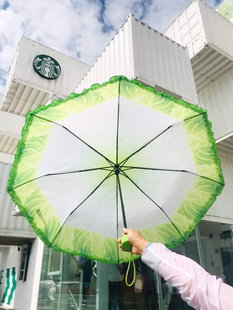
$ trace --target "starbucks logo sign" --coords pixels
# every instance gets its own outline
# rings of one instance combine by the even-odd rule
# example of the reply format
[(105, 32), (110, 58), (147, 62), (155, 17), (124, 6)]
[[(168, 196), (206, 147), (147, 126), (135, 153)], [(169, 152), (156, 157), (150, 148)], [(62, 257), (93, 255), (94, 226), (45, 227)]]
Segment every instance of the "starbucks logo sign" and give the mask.
[(61, 67), (57, 61), (53, 58), (49, 56), (45, 55), (39, 55), (37, 56), (36, 56), (33, 62), (33, 66), (36, 72), (42, 77), (48, 79), (54, 79), (58, 78), (61, 72)]

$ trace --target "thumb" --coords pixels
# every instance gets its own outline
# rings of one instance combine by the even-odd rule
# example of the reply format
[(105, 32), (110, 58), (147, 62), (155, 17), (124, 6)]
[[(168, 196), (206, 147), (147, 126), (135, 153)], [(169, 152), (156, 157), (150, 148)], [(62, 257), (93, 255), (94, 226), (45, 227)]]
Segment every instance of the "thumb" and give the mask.
[(125, 228), (123, 228), (123, 231), (126, 235), (129, 231), (129, 229)]

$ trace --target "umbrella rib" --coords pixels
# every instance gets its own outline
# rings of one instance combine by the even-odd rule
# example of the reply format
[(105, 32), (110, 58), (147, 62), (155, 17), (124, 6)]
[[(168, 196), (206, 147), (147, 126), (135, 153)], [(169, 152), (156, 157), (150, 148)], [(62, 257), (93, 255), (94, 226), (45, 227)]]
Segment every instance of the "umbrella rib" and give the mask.
[(119, 78), (118, 91), (118, 99), (117, 114), (117, 125), (116, 140), (116, 164), (118, 164), (118, 156), (119, 148), (118, 150), (119, 144), (119, 123), (120, 119), (119, 121), (120, 113), (120, 90), (121, 78)]
[(122, 191), (120, 181), (119, 174), (116, 175), (117, 179), (117, 183), (119, 190), (121, 205), (122, 212), (122, 216), (123, 220), (124, 228), (127, 228), (127, 225), (126, 218), (124, 205)]
[(220, 185), (224, 185), (224, 184), (220, 182), (207, 177), (184, 169), (166, 169), (158, 168), (142, 167), (128, 166), (124, 166), (124, 170), (123, 171), (136, 169), (143, 170), (157, 171), (172, 172), (188, 173), (198, 177), (204, 178), (205, 179), (216, 183)]
[(80, 173), (85, 172), (89, 172), (99, 170), (105, 170), (109, 171), (111, 169), (112, 172), (112, 168), (110, 165), (109, 167), (105, 167), (95, 168), (79, 170), (74, 171), (62, 172), (54, 173), (50, 173), (40, 176), (37, 177), (27, 181), (9, 189), (7, 190), (10, 191), (16, 189), (31, 182), (32, 182), (45, 177), (54, 176), (70, 174)]
[(53, 244), (55, 240), (58, 236), (68, 219), (85, 201), (91, 197), (104, 182), (114, 174), (114, 170), (110, 171), (108, 175), (101, 181), (87, 197), (76, 207), (72, 210), (63, 222), (60, 228), (53, 239), (49, 246), (50, 248), (52, 244)]
[(51, 120), (49, 120), (40, 116), (36, 115), (32, 113), (30, 114), (33, 115), (33, 116), (45, 121), (49, 122), (61, 127), (67, 131), (74, 136), (83, 143), (95, 152), (106, 160), (110, 165), (114, 166), (114, 163), (104, 155), (94, 148), (89, 144), (82, 139), (66, 127), (65, 126)]
[(128, 175), (124, 173), (124, 172), (123, 170), (121, 174), (124, 176), (136, 186), (139, 191), (143, 194), (153, 203), (161, 210), (168, 219), (179, 234), (185, 242), (185, 239), (177, 227), (169, 216), (163, 209), (161, 206), (160, 206), (150, 197), (133, 181)]
[(174, 127), (184, 122), (196, 117), (206, 114), (206, 111), (203, 112), (198, 114), (187, 118), (183, 120), (169, 126), (165, 129), (162, 131), (157, 135), (142, 146), (126, 158), (119, 164), (122, 166), (132, 157), (146, 147), (163, 134), (173, 127)]

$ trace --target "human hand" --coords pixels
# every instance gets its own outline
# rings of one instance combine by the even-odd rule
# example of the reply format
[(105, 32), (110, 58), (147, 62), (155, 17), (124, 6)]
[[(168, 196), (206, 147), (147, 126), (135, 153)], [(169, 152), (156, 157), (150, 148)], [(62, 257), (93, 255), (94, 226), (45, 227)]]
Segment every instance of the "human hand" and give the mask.
[[(124, 228), (123, 231), (123, 235), (127, 234), (129, 242), (132, 244), (132, 248), (131, 252), (134, 254), (138, 255), (142, 255), (143, 252), (149, 242), (144, 239), (139, 231), (134, 229), (130, 229)], [(121, 238), (119, 238), (118, 241), (119, 246), (122, 250), (121, 243)]]

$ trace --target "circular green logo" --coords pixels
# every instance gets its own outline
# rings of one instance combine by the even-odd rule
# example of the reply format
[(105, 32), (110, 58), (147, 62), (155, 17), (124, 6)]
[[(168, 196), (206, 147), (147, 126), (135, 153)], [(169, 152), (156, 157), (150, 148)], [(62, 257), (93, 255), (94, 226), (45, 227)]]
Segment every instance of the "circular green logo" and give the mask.
[(61, 72), (61, 67), (57, 61), (53, 58), (51, 56), (43, 55), (39, 55), (37, 56), (36, 56), (33, 62), (33, 66), (36, 72), (42, 77), (48, 79), (54, 79), (58, 78)]

